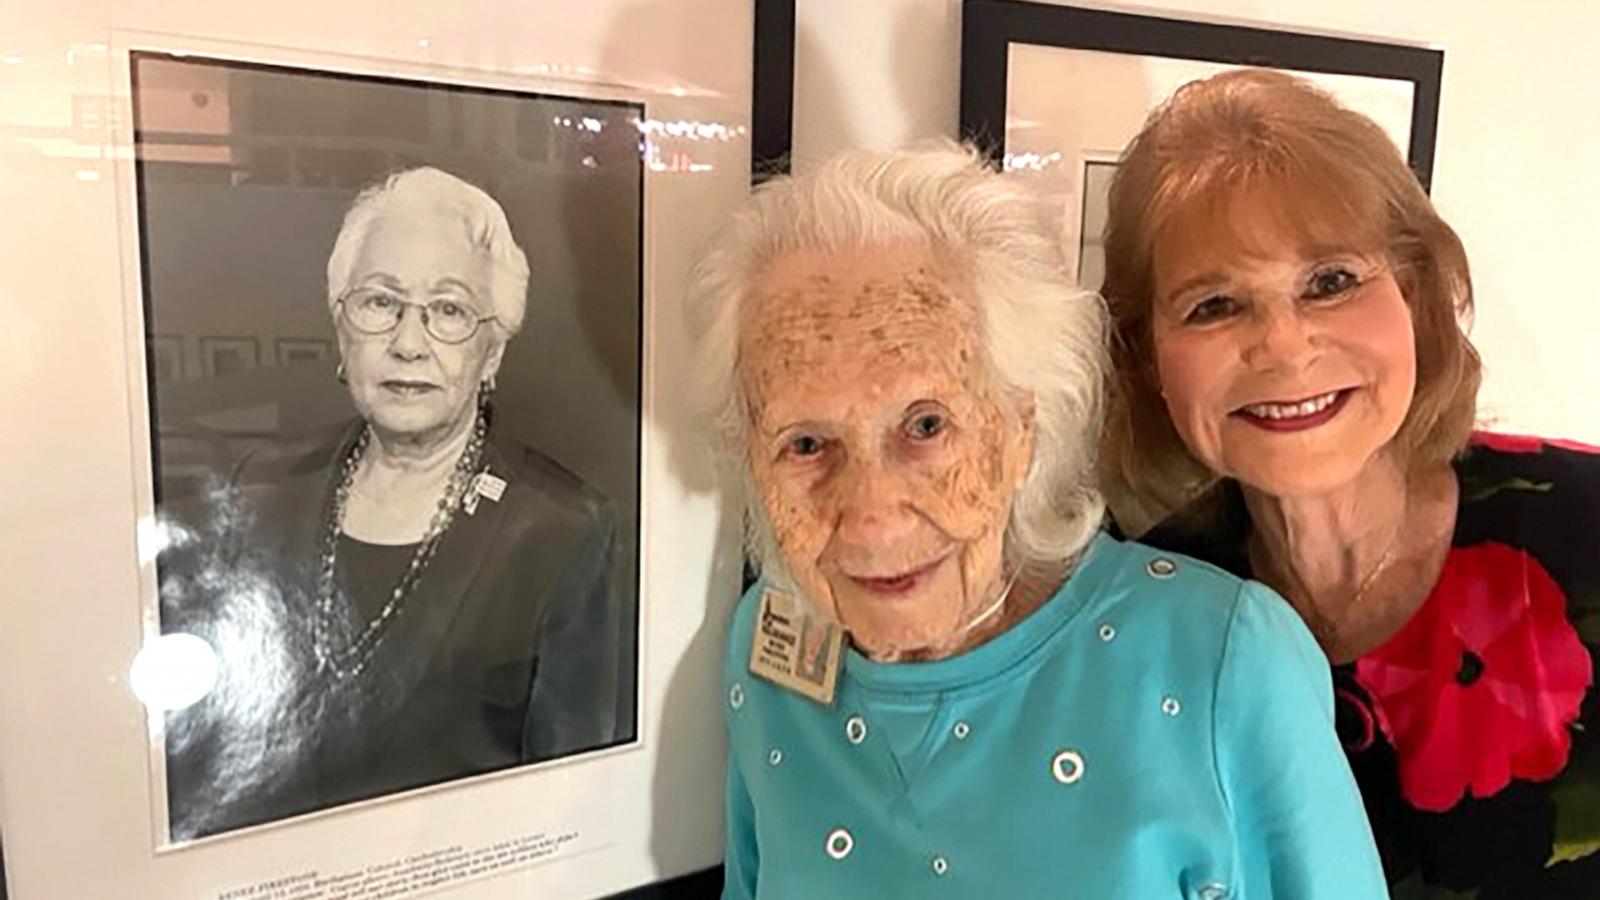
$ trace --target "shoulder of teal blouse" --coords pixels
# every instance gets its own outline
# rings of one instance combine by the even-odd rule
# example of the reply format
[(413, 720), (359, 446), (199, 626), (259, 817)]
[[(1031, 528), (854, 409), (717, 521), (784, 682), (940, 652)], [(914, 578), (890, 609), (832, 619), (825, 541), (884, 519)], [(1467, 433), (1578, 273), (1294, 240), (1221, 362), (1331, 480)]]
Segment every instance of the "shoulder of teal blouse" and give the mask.
[(1213, 700), (1213, 739), (1218, 782), (1234, 822), (1246, 897), (1379, 898), (1388, 896), (1382, 869), (1361, 798), (1334, 729), (1331, 678), (1328, 662), (1297, 614), (1284, 599), (1265, 586), (1254, 581), (1241, 583), (1230, 621)]

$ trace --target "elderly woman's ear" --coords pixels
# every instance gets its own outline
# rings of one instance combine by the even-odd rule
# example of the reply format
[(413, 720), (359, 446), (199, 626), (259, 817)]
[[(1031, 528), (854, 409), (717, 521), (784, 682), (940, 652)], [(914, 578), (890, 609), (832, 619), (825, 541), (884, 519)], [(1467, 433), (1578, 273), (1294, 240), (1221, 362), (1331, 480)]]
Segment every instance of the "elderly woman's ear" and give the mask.
[(501, 365), (508, 340), (502, 331), (497, 328), (492, 331), (495, 342), (487, 354), (480, 374), (479, 381), (492, 383)]
[(1037, 414), (1037, 403), (1031, 391), (1014, 387), (1011, 392), (1017, 410), (1018, 424), (1022, 437), (1031, 444), (1035, 434)]
[(1013, 387), (1009, 392), (1016, 409), (1016, 431), (1017, 451), (1014, 456), (1018, 470), (1012, 473), (1012, 484), (1019, 489), (1031, 468), (1036, 444), (1037, 430), (1037, 404), (1032, 392)]

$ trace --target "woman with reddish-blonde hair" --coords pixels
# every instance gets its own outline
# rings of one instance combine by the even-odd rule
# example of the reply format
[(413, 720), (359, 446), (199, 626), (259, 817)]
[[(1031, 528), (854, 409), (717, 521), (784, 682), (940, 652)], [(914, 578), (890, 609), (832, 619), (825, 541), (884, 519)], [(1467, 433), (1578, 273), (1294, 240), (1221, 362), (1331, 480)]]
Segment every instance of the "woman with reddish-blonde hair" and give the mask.
[(1109, 499), (1123, 529), (1156, 546), (1186, 553), (1276, 588), (1309, 625), (1333, 667), (1340, 735), (1366, 803), (1395, 897), (1542, 898), (1596, 896), (1600, 887), (1600, 726), (1590, 694), (1600, 612), (1600, 455), (1575, 443), (1473, 432), (1481, 364), (1462, 326), (1474, 304), (1465, 251), (1380, 127), (1303, 80), (1277, 72), (1241, 69), (1187, 85), (1154, 113), (1125, 153), (1110, 195), (1104, 292), (1113, 316), (1116, 377), (1102, 460)]

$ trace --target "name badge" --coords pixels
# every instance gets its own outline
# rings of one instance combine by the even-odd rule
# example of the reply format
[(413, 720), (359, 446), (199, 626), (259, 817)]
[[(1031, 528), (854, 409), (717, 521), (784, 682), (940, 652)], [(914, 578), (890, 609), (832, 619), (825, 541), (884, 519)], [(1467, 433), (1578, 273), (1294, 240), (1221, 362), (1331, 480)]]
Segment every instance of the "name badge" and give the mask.
[(824, 705), (832, 704), (842, 654), (843, 630), (837, 623), (815, 613), (800, 600), (784, 591), (767, 588), (763, 590), (748, 668), (753, 674)]
[(498, 502), (501, 498), (507, 485), (505, 480), (493, 475), (486, 470), (475, 477), (472, 482), (469, 490), (463, 500), (463, 508), (468, 515), (474, 515), (478, 505), (480, 497), (488, 499), (493, 502)]

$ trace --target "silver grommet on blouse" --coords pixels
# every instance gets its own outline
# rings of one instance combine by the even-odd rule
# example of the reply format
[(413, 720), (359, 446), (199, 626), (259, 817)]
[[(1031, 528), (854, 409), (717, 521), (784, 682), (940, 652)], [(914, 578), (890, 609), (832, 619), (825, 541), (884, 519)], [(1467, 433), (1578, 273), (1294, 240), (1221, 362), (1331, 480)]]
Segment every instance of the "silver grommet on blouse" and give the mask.
[(729, 695), (729, 701), (730, 707), (736, 710), (742, 707), (745, 698), (742, 685), (736, 683), (730, 688)]
[(1062, 750), (1055, 755), (1051, 764), (1052, 774), (1057, 781), (1063, 784), (1072, 784), (1081, 779), (1085, 768), (1083, 757), (1078, 752), (1071, 750)]
[(1212, 882), (1205, 885), (1200, 888), (1198, 894), (1200, 900), (1225, 900), (1229, 892), (1227, 887), (1219, 883)]
[(846, 721), (845, 728), (847, 738), (851, 744), (859, 745), (863, 742), (867, 734), (867, 722), (859, 715), (853, 715)]
[(941, 855), (935, 855), (931, 861), (931, 868), (935, 875), (940, 876), (946, 875), (949, 869), (949, 865), (947, 859)]
[(970, 725), (965, 721), (957, 721), (953, 727), (952, 732), (956, 740), (964, 740), (970, 735)]
[(825, 851), (829, 857), (835, 860), (842, 860), (848, 856), (853, 849), (853, 838), (847, 829), (837, 828), (829, 833), (825, 841)]
[(1116, 631), (1115, 627), (1108, 623), (1100, 625), (1099, 632), (1099, 637), (1104, 642), (1111, 642), (1116, 636)]
[(777, 766), (783, 761), (783, 754), (780, 749), (774, 748), (769, 752), (768, 761), (770, 766)]
[(1146, 566), (1148, 574), (1152, 577), (1159, 579), (1167, 579), (1173, 577), (1177, 570), (1176, 562), (1164, 557), (1157, 557), (1149, 561)]
[(1161, 705), (1162, 712), (1168, 716), (1177, 716), (1181, 710), (1181, 704), (1176, 698), (1169, 695), (1163, 698)]

